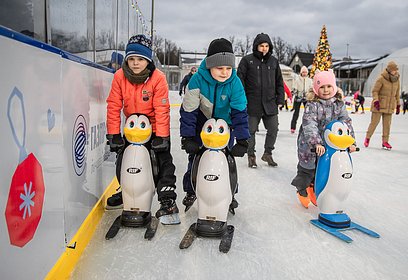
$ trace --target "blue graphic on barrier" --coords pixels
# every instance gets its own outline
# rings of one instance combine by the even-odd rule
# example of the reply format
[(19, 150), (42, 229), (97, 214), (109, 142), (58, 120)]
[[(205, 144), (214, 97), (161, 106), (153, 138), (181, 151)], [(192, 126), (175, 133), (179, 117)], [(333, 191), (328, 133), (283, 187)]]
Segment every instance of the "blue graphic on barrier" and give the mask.
[(49, 132), (54, 128), (55, 124), (55, 114), (50, 110), (52, 109), (48, 109), (47, 114), (48, 126), (48, 130)]
[[(19, 149), (20, 153), (19, 154), (19, 163), (20, 163), (25, 159), (27, 158), (27, 152), (25, 147), (26, 135), (26, 123), (25, 110), (23, 96), (21, 92), (15, 86), (8, 100), (7, 114), (13, 137), (14, 140)], [(11, 115), (11, 110), (12, 112), (11, 106), (12, 108), (11, 103), (14, 97), (16, 97), (21, 100), (20, 101), (21, 109), (21, 113), (23, 124), (23, 129), (22, 142), (21, 144), (17, 136)]]
[(73, 132), (72, 150), (73, 162), (75, 172), (78, 176), (82, 175), (85, 169), (86, 163), (87, 136), (87, 128), (86, 121), (83, 115), (79, 115), (76, 120), (74, 125)]

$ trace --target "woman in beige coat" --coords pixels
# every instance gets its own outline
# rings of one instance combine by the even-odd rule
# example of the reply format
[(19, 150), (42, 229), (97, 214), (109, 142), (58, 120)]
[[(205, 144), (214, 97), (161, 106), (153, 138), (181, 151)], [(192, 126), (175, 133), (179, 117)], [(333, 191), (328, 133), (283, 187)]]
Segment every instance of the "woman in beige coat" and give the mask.
[(382, 146), (384, 149), (391, 150), (392, 146), (388, 143), (389, 139), (392, 116), (396, 108), (396, 114), (398, 115), (400, 111), (400, 76), (398, 72), (398, 66), (394, 61), (390, 61), (385, 69), (377, 79), (373, 88), (372, 93), (373, 100), (371, 106), (371, 121), (369, 125), (364, 143), (365, 148), (369, 146), (370, 139), (374, 132), (382, 116), (383, 133), (382, 131)]

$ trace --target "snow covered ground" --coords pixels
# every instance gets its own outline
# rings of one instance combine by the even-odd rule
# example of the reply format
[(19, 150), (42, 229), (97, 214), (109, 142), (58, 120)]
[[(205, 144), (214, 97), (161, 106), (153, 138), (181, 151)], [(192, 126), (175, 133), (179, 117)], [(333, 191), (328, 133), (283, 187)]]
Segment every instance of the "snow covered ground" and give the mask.
[[(352, 155), (354, 166), (354, 187), (347, 201), (346, 211), (352, 220), (379, 233), (382, 237), (377, 239), (355, 231), (346, 232), (354, 241), (349, 244), (341, 241), (310, 224), (309, 220), (317, 217), (319, 211), (314, 205), (305, 210), (297, 201), (295, 188), (290, 183), (296, 172), (297, 157), (296, 152), (296, 134), (290, 134), (291, 112), (282, 111), (279, 115), (280, 129), (273, 157), (279, 166), (271, 169), (261, 160), (265, 130), (261, 124), (257, 139), (258, 169), (248, 169), (246, 157), (237, 159), (240, 189), (236, 197), (240, 204), (235, 216), (230, 215), (228, 222), (236, 228), (231, 250), (227, 255), (218, 251), (219, 240), (198, 238), (187, 250), (181, 250), (177, 247), (184, 234), (197, 217), (196, 203), (186, 214), (181, 202), (184, 195), (182, 188), (182, 177), (186, 168), (187, 156), (180, 148), (179, 127), (179, 108), (174, 106), (171, 112), (172, 153), (176, 167), (178, 202), (182, 224), (173, 226), (159, 225), (156, 235), (151, 241), (143, 240), (144, 229), (122, 228), (114, 239), (106, 241), (104, 236), (114, 219), (121, 214), (120, 210), (106, 212), (72, 275), (72, 279), (305, 279), (408, 279), (408, 184), (407, 180), (408, 152), (408, 114), (393, 116), (390, 143), (393, 147), (392, 151), (381, 150), (381, 123), (377, 128), (368, 149), (362, 146), (371, 113), (351, 115), (356, 135), (361, 151)], [(171, 92), (171, 103), (181, 103), (177, 92)], [(154, 214), (159, 206), (155, 195), (152, 210)]]

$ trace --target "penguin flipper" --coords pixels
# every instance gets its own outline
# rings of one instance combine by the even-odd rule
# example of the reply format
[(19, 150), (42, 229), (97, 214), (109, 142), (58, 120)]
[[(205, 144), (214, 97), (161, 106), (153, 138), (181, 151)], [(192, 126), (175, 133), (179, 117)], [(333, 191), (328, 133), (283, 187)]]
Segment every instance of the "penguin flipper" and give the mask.
[(316, 197), (316, 199), (325, 187), (329, 176), (330, 170), (331, 158), (328, 152), (324, 154), (319, 158), (315, 176), (315, 187), (314, 185)]

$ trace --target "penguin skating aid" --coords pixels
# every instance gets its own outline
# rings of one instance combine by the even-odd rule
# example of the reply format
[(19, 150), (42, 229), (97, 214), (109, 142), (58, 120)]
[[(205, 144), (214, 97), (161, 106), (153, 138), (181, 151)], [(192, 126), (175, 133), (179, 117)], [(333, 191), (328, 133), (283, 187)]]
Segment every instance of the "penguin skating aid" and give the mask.
[(191, 176), (193, 188), (196, 192), (198, 209), (198, 217), (197, 222), (191, 225), (182, 240), (179, 246), (180, 249), (185, 249), (189, 247), (197, 237), (209, 237), (221, 239), (219, 250), (225, 253), (229, 251), (233, 237), (234, 231), (234, 227), (227, 224), (227, 218), (231, 203), (237, 187), (237, 179), (236, 166), (234, 158), (229, 152), (227, 147), (230, 137), (230, 131), (227, 123), (223, 120), (209, 119), (204, 125), (200, 134), (204, 147), (195, 157), (193, 164)]
[(325, 153), (319, 158), (315, 176), (315, 192), (317, 199), (317, 205), (320, 211), (318, 218), (310, 221), (314, 225), (336, 237), (346, 242), (352, 242), (352, 239), (341, 232), (349, 230), (356, 229), (370, 236), (380, 238), (379, 234), (351, 221), (350, 217), (344, 212), (343, 205), (351, 190), (353, 170), (352, 160), (350, 155), (348, 149), (356, 140), (350, 135), (348, 127), (340, 121), (333, 121), (327, 125), (324, 133)]
[(108, 231), (105, 238), (110, 239), (116, 236), (121, 226), (134, 227), (145, 227), (146, 230), (144, 238), (149, 240), (154, 237), (158, 224), (158, 220), (151, 215), (151, 209), (152, 201), (155, 191), (154, 175), (156, 169), (154, 165), (155, 160), (155, 156), (154, 152), (147, 149), (144, 144), (150, 140), (152, 132), (150, 121), (145, 115), (131, 115), (126, 121), (124, 128), (124, 134), (127, 140), (130, 144), (124, 149), (121, 168), (121, 182), (123, 201), (123, 210), (121, 215), (117, 217)]

